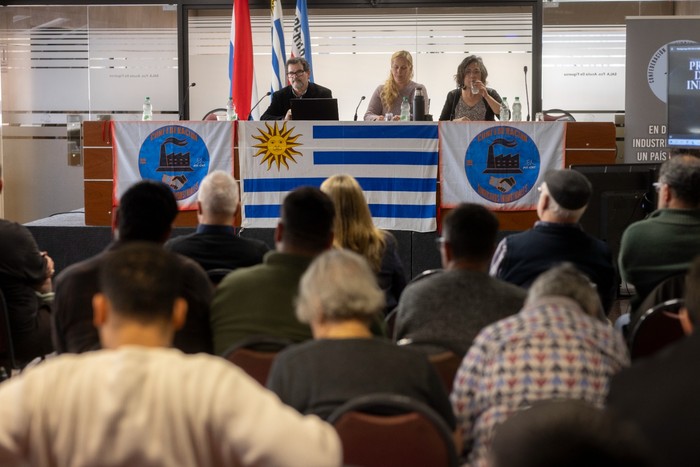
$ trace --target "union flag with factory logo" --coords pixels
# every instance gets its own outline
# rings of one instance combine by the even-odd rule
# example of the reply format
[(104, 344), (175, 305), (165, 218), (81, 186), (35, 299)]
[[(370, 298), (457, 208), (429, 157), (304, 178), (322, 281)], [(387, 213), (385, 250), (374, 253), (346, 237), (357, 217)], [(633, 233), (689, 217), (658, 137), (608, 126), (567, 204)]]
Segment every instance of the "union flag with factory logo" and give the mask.
[(536, 210), (538, 193), (536, 189), (546, 170), (563, 168), (565, 122), (510, 122), (503, 124), (488, 122), (440, 122), (440, 164), (442, 197), (441, 206), (449, 209), (462, 202), (470, 202), (484, 205), (493, 210)]
[(117, 205), (122, 194), (133, 184), (142, 180), (151, 180), (163, 182), (171, 188), (181, 210), (191, 210), (196, 209), (197, 196), (202, 179), (209, 173), (215, 170), (222, 170), (233, 175), (233, 122), (112, 122), (114, 174), (113, 206)]

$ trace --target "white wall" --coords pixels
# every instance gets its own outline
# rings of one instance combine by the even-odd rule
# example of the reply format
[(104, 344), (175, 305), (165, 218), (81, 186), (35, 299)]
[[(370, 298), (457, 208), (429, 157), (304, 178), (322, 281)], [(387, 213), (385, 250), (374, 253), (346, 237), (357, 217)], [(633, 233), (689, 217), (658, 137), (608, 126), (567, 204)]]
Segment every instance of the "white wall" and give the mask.
[[(520, 96), (524, 102), (525, 88), (523, 66), (532, 67), (531, 21), (529, 9), (513, 8), (507, 13), (494, 14), (492, 9), (463, 8), (459, 9), (431, 9), (431, 13), (402, 10), (391, 14), (375, 14), (368, 16), (329, 13), (310, 15), (314, 72), (316, 82), (332, 89), (334, 97), (339, 99), (340, 120), (351, 120), (361, 95), (367, 96), (358, 113), (361, 119), (372, 91), (388, 77), (391, 54), (398, 50), (408, 50), (414, 57), (414, 80), (425, 85), (431, 100), (431, 111), (437, 120), (447, 93), (456, 86), (453, 77), (461, 60), (472, 53), (482, 56), (489, 71), (489, 84), (507, 97)], [(228, 95), (228, 40), (230, 21), (228, 16), (208, 16), (194, 16), (190, 22), (190, 80), (198, 84), (190, 93), (190, 118), (200, 118), (211, 109), (224, 106)], [(254, 56), (259, 96), (270, 90), (271, 54), (268, 11), (252, 13)], [(285, 43), (290, 45), (293, 12), (289, 10), (285, 12)], [(260, 104), (263, 111), (270, 104), (268, 98)]]

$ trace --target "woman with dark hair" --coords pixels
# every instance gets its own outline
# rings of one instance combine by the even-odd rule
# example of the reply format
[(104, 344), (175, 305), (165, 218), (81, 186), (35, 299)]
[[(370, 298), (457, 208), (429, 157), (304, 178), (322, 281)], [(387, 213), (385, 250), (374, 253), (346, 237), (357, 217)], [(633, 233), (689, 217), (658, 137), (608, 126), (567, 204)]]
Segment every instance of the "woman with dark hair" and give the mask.
[(481, 58), (471, 54), (463, 60), (458, 67), (455, 79), (458, 88), (449, 92), (442, 110), (439, 120), (466, 121), (494, 121), (496, 115), (500, 112), (501, 98), (497, 91), (486, 86), (488, 72)]

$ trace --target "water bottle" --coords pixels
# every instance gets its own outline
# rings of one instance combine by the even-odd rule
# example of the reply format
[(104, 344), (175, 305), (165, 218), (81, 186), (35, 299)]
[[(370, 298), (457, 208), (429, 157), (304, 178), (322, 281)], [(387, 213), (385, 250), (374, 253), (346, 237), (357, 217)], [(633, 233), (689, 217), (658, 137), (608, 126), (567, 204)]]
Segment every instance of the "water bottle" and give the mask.
[(414, 95), (413, 102), (413, 121), (425, 121), (425, 98), (423, 94), (423, 90), (421, 87), (417, 87)]
[(229, 97), (226, 106), (226, 119), (229, 121), (233, 121), (237, 120), (237, 115), (234, 104), (233, 103), (232, 97)]
[(146, 97), (144, 102), (143, 107), (142, 121), (152, 121), (153, 117), (153, 113), (152, 104), (150, 98), (151, 97)]
[(512, 120), (515, 121), (522, 121), (522, 105), (520, 101), (519, 102), (519, 97), (515, 97), (515, 100), (513, 104), (512, 113)]
[(403, 99), (401, 106), (401, 110), (400, 119), (402, 121), (409, 121), (410, 119), (410, 105), (408, 99), (408, 97), (404, 96)]
[(510, 110), (508, 105), (507, 98), (504, 97), (501, 104), (499, 117), (500, 121), (504, 122), (509, 120), (510, 118)]

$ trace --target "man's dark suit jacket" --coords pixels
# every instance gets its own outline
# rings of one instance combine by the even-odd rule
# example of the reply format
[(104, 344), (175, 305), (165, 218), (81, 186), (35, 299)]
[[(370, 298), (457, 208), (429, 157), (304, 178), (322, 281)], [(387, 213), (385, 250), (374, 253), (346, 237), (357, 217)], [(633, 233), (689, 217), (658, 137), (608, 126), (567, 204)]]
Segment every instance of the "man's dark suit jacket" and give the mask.
[[(52, 317), (52, 336), (57, 353), (79, 353), (100, 348), (98, 331), (93, 324), (92, 296), (99, 290), (98, 273), (101, 262), (106, 252), (119, 249), (125, 242), (118, 241), (113, 243), (102, 253), (67, 268), (58, 276), (55, 285), (55, 294)], [(185, 278), (182, 293), (188, 305), (186, 321), (183, 327), (175, 333), (173, 346), (187, 353), (212, 353), (213, 345), (209, 320), (209, 312), (214, 290), (212, 285), (203, 269), (192, 259), (177, 254)]]
[[(291, 107), (291, 99), (297, 98), (292, 89), (291, 84), (284, 88), (273, 93), (271, 99), (271, 104), (261, 117), (261, 120), (283, 120), (287, 112)], [(332, 98), (332, 91), (329, 89), (314, 83), (310, 82), (306, 92), (302, 98)]]
[(612, 378), (607, 401), (608, 407), (623, 418), (636, 424), (647, 438), (648, 444), (657, 455), (655, 466), (700, 466), (700, 451), (697, 447), (697, 443), (700, 438), (700, 404), (699, 400), (700, 388), (700, 377), (697, 370), (700, 365), (700, 330), (694, 334), (673, 344), (647, 359), (643, 359), (629, 368), (623, 370)]
[(165, 243), (165, 249), (188, 257), (200, 264), (205, 271), (222, 268), (233, 270), (242, 267), (248, 267), (262, 263), (263, 257), (270, 249), (264, 242), (258, 240), (244, 238), (236, 236), (234, 227), (215, 225), (204, 225), (200, 224), (195, 233), (174, 238)]

